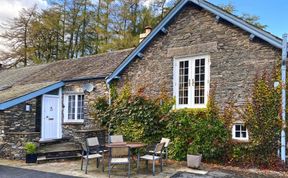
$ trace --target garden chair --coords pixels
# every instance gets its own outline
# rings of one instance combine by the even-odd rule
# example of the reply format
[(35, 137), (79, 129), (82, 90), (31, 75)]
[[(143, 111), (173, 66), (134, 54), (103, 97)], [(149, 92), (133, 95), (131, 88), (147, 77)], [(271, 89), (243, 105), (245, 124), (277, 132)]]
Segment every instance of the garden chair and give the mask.
[[(85, 175), (86, 173), (87, 175), (88, 163), (89, 165), (89, 160), (94, 159), (96, 159), (97, 168), (99, 168), (99, 159), (102, 159), (102, 172), (104, 172), (104, 151), (102, 150), (100, 150), (100, 145), (97, 137), (93, 137), (91, 138), (87, 138), (85, 144), (81, 144), (82, 148), (81, 165), (81, 170), (83, 170), (84, 158), (86, 161)], [(100, 153), (101, 151), (101, 155)]]
[(108, 172), (109, 178), (110, 178), (112, 168), (116, 165), (128, 165), (128, 177), (130, 178), (130, 148), (126, 146), (116, 146), (118, 147), (109, 148), (109, 152), (108, 167)]
[[(165, 162), (167, 165), (168, 155), (168, 147), (170, 143), (170, 139), (166, 138), (162, 138), (160, 142), (161, 143), (165, 143), (164, 146), (164, 150), (163, 148), (162, 154), (165, 155)], [(149, 153), (153, 154), (154, 152), (154, 150), (150, 150)], [(158, 155), (160, 155), (160, 152), (155, 153)]]
[(145, 155), (140, 157), (140, 159), (142, 159), (146, 161), (146, 172), (148, 169), (148, 161), (152, 161), (153, 166), (152, 171), (154, 177), (155, 175), (155, 164), (158, 159), (160, 162), (160, 169), (161, 173), (163, 169), (162, 152), (163, 148), (165, 144), (166, 143), (157, 143), (155, 147), (153, 152), (151, 155), (151, 152), (147, 152), (149, 153)]
[(110, 143), (119, 143), (124, 142), (123, 135), (111, 135), (110, 138)]

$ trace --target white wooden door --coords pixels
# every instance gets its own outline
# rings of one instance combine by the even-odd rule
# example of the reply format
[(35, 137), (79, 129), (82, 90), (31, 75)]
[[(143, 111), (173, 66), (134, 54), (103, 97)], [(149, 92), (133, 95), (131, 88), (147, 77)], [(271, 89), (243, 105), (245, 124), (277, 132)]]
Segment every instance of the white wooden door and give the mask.
[(42, 119), (42, 140), (56, 139), (59, 138), (59, 127), (60, 123), (59, 114), (59, 96), (49, 95), (43, 95), (43, 99)]
[(176, 98), (176, 109), (185, 108), (205, 108), (208, 101), (209, 90), (210, 70), (210, 65), (209, 56), (199, 56), (197, 57), (186, 57), (174, 60), (174, 67), (173, 82), (174, 88), (173, 86), (174, 95)]

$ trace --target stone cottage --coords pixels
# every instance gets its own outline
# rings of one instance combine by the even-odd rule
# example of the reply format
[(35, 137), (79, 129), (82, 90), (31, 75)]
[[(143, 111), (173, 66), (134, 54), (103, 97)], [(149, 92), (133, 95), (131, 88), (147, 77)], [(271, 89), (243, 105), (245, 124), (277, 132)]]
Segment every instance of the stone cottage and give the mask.
[(81, 58), (74, 60), (65, 60), (48, 64), (31, 66), (17, 69), (6, 70), (0, 71), (0, 156), (5, 158), (16, 159), (24, 157), (23, 144), (28, 141), (39, 142), (43, 144), (47, 142), (62, 140), (77, 142), (86, 135), (93, 134), (104, 137), (102, 132), (89, 114), (89, 108), (96, 97), (108, 95), (105, 78), (114, 70), (131, 51), (131, 49), (116, 51), (98, 55)]
[[(134, 92), (140, 87), (144, 87), (144, 93), (148, 96), (158, 96), (163, 89), (172, 97), (176, 98), (175, 108), (205, 108), (207, 103), (210, 89), (216, 86), (216, 102), (223, 107), (231, 95), (235, 96), (239, 107), (243, 105), (252, 85), (253, 80), (257, 72), (271, 70), (281, 58), (282, 39), (258, 28), (238, 18), (203, 0), (181, 0), (136, 48), (119, 51), (73, 60), (9, 70), (0, 71), (0, 143), (0, 156), (15, 158), (21, 157), (22, 141), (33, 140), (48, 141), (67, 137), (71, 140), (77, 141), (91, 131), (95, 132), (97, 127), (89, 115), (89, 104), (94, 97), (106, 95), (110, 99), (110, 87), (112, 82), (116, 84), (118, 91), (126, 83), (130, 84)], [(232, 132), (233, 138), (245, 141), (249, 139), (247, 130), (241, 121), (237, 121), (233, 127)]]

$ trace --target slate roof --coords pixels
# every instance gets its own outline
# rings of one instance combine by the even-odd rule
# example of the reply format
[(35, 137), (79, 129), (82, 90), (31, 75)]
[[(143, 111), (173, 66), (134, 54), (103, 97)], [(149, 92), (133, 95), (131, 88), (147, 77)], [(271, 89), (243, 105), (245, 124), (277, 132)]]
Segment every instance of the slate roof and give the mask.
[(133, 49), (124, 49), (126, 50), (115, 51), (76, 59), (64, 60), (46, 64), (37, 65), (14, 69), (0, 71), (0, 104), (7, 101), (30, 93), (41, 89), (62, 81), (83, 79), (86, 78), (104, 78), (108, 76), (130, 53)]
[(32, 92), (32, 91), (36, 91), (45, 87), (47, 87), (55, 83), (56, 82), (46, 82), (42, 83), (38, 83), (22, 85), (15, 85), (6, 89), (6, 90), (0, 92), (0, 103), (10, 100), (14, 98), (16, 97), (14, 96), (22, 96)]

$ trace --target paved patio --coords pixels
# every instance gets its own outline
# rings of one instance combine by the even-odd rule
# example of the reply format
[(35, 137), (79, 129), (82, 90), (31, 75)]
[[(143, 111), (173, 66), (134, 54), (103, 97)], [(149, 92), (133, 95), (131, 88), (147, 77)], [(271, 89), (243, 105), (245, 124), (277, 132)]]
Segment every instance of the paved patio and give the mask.
[[(80, 160), (69, 161), (55, 162), (46, 163), (40, 164), (27, 164), (23, 161), (0, 160), (0, 178), (15, 178), (21, 177), (28, 178), (40, 177), (45, 178), (67, 178), (71, 177), (100, 178), (108, 178), (107, 163), (105, 163), (105, 171), (106, 172), (102, 173), (100, 168), (97, 170), (95, 161), (90, 161), (88, 172), (87, 176), (83, 171), (80, 170)], [(167, 166), (164, 166), (163, 172), (159, 173), (159, 167), (157, 167), (156, 171), (156, 177), (152, 176), (151, 169), (151, 165), (150, 165), (148, 174), (143, 163), (141, 166), (140, 173), (136, 174), (135, 164), (133, 167), (131, 177), (140, 178), (182, 178), (212, 178), (216, 177), (223, 178), (262, 177), (283, 177), (284, 174), (277, 173), (271, 174), (255, 172), (246, 170), (245, 172), (239, 168), (240, 171), (222, 169), (218, 167), (214, 167), (210, 165), (204, 165), (203, 169), (207, 170), (209, 172), (204, 175), (199, 174), (195, 174), (195, 170), (190, 169), (185, 166), (185, 163), (181, 163), (170, 161)], [(121, 178), (127, 176), (127, 171), (117, 169), (112, 172), (111, 178)]]

